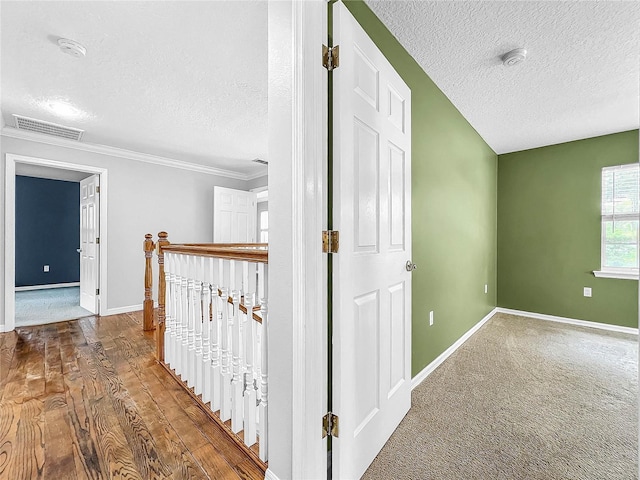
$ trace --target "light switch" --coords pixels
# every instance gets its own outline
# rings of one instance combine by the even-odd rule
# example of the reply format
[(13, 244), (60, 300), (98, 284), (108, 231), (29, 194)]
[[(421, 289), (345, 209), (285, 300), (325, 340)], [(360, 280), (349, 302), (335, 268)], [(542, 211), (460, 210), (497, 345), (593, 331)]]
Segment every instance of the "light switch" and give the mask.
[(592, 297), (592, 288), (590, 287), (584, 287), (584, 297)]
[(44, 265), (43, 270), (45, 272), (49, 272), (50, 267), (48, 266), (50, 265)]

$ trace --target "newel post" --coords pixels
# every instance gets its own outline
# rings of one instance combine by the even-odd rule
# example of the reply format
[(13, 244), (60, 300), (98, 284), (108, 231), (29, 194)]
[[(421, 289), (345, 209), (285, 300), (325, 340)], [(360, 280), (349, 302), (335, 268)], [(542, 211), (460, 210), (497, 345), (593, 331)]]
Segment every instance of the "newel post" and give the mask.
[(156, 342), (157, 350), (156, 355), (159, 362), (164, 362), (164, 346), (165, 322), (166, 314), (165, 310), (166, 298), (166, 284), (164, 266), (164, 254), (162, 247), (171, 244), (168, 240), (168, 233), (163, 231), (158, 233), (157, 250), (159, 269), (158, 296), (158, 319), (156, 331)]
[(143, 310), (143, 330), (146, 331), (154, 330), (155, 326), (153, 317), (154, 315), (154, 311), (152, 295), (152, 257), (155, 246), (151, 234), (146, 234), (143, 244), (143, 250), (145, 254), (145, 275), (144, 282), (145, 284)]

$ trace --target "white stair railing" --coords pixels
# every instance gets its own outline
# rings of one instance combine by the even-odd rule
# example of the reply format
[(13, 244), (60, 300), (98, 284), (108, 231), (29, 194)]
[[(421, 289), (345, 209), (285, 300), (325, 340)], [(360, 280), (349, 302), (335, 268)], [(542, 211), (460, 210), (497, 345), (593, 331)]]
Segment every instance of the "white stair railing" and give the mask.
[(268, 370), (267, 349), (268, 345), (267, 252), (266, 245), (170, 245), (167, 240), (158, 250), (163, 259), (165, 287), (163, 318), (158, 318), (159, 333), (164, 341), (158, 343), (158, 356), (182, 381), (223, 424), (230, 420), (230, 431), (241, 436), (245, 445), (252, 448), (257, 442), (260, 461), (268, 462)]

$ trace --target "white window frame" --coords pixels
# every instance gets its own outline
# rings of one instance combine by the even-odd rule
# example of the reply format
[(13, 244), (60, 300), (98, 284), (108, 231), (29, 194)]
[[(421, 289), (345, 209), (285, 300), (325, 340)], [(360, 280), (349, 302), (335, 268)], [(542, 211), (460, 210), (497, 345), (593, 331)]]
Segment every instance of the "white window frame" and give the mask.
[[(601, 269), (592, 273), (597, 277), (604, 278), (626, 279), (639, 280), (639, 268), (617, 267), (605, 267), (605, 238), (606, 232), (605, 221), (620, 220), (639, 220), (640, 214), (606, 214), (608, 215), (601, 214)], [(606, 171), (632, 169), (636, 169), (640, 168), (638, 164), (629, 164), (607, 167), (602, 168), (601, 177), (601, 183)], [(603, 207), (602, 200), (602, 191), (601, 194), (601, 212)], [(638, 248), (638, 243), (635, 247)]]

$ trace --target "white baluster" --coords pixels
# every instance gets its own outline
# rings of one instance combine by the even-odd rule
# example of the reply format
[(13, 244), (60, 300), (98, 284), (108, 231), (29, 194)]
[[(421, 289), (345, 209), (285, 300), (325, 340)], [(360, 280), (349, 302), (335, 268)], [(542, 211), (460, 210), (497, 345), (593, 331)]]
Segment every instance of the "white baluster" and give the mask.
[(241, 298), (246, 292), (245, 288), (246, 284), (244, 282), (244, 265), (248, 262), (237, 260), (239, 261), (235, 261), (235, 285), (233, 288), (240, 291)]
[(181, 282), (179, 272), (179, 254), (175, 253), (173, 255), (172, 275), (173, 279), (173, 288), (172, 292), (173, 298), (173, 316), (172, 341), (172, 362), (171, 367), (178, 375), (178, 368), (180, 357), (179, 346), (181, 331), (181, 317), (180, 294), (179, 296)]
[(234, 260), (230, 260), (228, 261), (229, 267), (229, 283), (225, 284), (229, 286), (230, 292), (232, 292), (238, 289), (237, 285), (236, 272), (237, 274), (236, 267), (236, 263), (238, 263)]
[(257, 264), (252, 262), (248, 262), (244, 261), (243, 264), (243, 275), (244, 279), (243, 282), (244, 292), (248, 292), (252, 293), (257, 292), (257, 287), (256, 283), (257, 277)]
[(266, 298), (265, 291), (264, 287), (266, 282), (265, 267), (265, 263), (258, 263), (257, 267), (258, 271), (257, 278), (258, 276), (257, 283), (257, 298), (259, 302), (262, 298)]
[(182, 329), (181, 350), (181, 377), (183, 381), (187, 381), (188, 377), (188, 368), (189, 326), (189, 301), (188, 262), (188, 255), (181, 255), (181, 271), (182, 275), (181, 284)]
[(172, 293), (173, 287), (171, 270), (172, 254), (169, 252), (165, 252), (164, 257), (165, 281), (166, 288), (165, 299), (165, 322), (164, 345), (165, 353), (164, 360), (166, 364), (170, 366), (172, 362), (172, 343), (173, 317), (173, 302)]
[[(220, 305), (220, 297), (218, 291), (218, 285), (214, 282), (211, 286), (211, 293), (212, 299), (211, 303), (212, 309), (211, 332), (211, 410), (214, 412), (220, 409), (221, 361), (220, 332), (220, 327), (222, 319), (222, 311)], [(218, 262), (210, 257), (209, 267), (212, 280), (216, 278), (216, 270)]]
[(264, 462), (268, 462), (268, 319), (267, 302), (266, 298), (261, 298), (261, 305), (262, 328), (261, 341), (261, 385), (260, 389), (261, 397), (258, 411), (259, 419), (259, 457)]
[(255, 367), (254, 356), (255, 332), (255, 322), (252, 314), (255, 301), (255, 293), (245, 293), (244, 305), (247, 310), (246, 318), (245, 341), (245, 354), (246, 370), (244, 376), (244, 426), (243, 430), (245, 445), (250, 446), (256, 443), (256, 413), (256, 392), (254, 380)]
[(203, 389), (203, 334), (204, 320), (202, 298), (203, 284), (202, 257), (193, 256), (194, 272), (194, 324), (195, 330), (194, 383), (194, 393), (201, 396)]
[(172, 358), (172, 368), (176, 370), (176, 365), (179, 361), (179, 346), (182, 341), (178, 338), (181, 333), (180, 315), (181, 311), (180, 300), (180, 278), (178, 274), (179, 255), (175, 254), (172, 254), (172, 295), (173, 299), (172, 302), (173, 318), (171, 354)]
[(182, 263), (183, 255), (179, 254), (175, 254), (175, 268), (176, 272), (175, 287), (175, 306), (176, 316), (174, 342), (174, 369), (177, 375), (182, 376), (183, 369), (183, 365), (182, 361), (183, 357), (182, 353), (183, 333), (184, 312), (183, 309), (183, 292), (182, 288), (183, 278), (182, 274), (183, 270)]
[(175, 368), (175, 364), (178, 358), (177, 336), (180, 327), (179, 320), (179, 315), (180, 309), (179, 298), (180, 280), (177, 274), (177, 265), (178, 261), (176, 253), (171, 255), (171, 274), (172, 288), (171, 292), (172, 296), (172, 327), (171, 350), (172, 368)]
[[(261, 386), (262, 360), (261, 349), (262, 327), (263, 329), (262, 323), (254, 320), (254, 326), (255, 334), (253, 346), (253, 351), (254, 373), (256, 380), (256, 393), (258, 402), (261, 397)], [(259, 305), (259, 301), (255, 304)]]
[(222, 286), (221, 291), (222, 295), (219, 303), (222, 315), (221, 322), (221, 354), (220, 395), (220, 417), (222, 421), (228, 420), (231, 416), (231, 379), (229, 341), (229, 306), (227, 301), (228, 295), (228, 291), (226, 286)]
[(245, 261), (241, 262), (241, 263), (242, 275), (241, 279), (242, 277), (241, 293), (243, 297), (247, 294), (247, 292), (253, 291), (249, 289), (249, 262)]
[(242, 396), (243, 390), (241, 365), (243, 361), (241, 357), (241, 324), (243, 321), (242, 315), (239, 308), (240, 304), (240, 291), (235, 289), (232, 293), (233, 303), (233, 317), (232, 340), (233, 366), (233, 374), (231, 390), (232, 402), (231, 428), (234, 433), (238, 433), (242, 428), (243, 420), (243, 407)]
[(220, 267), (220, 279), (219, 284), (225, 286), (228, 290), (229, 293), (232, 289), (231, 266), (231, 261), (226, 259), (219, 259)]
[(212, 368), (211, 353), (211, 346), (210, 342), (212, 325), (211, 316), (212, 309), (211, 272), (209, 267), (213, 259), (209, 257), (201, 257), (203, 276), (202, 302), (203, 308), (203, 338), (202, 349), (203, 355), (202, 359), (203, 369), (203, 386), (202, 399), (205, 404), (211, 401), (211, 372)]
[[(257, 300), (260, 305), (262, 300), (267, 300), (267, 288), (266, 284), (268, 279), (267, 275), (268, 269), (267, 264), (259, 263), (258, 266), (258, 282), (257, 286), (259, 293)], [(262, 350), (262, 332), (264, 331), (265, 325), (261, 323), (258, 329), (258, 334), (256, 340), (257, 345), (256, 351), (261, 352)], [(262, 370), (262, 355), (260, 354), (256, 358), (258, 378), (261, 378)], [(258, 383), (259, 396), (261, 392), (260, 381)]]
[(188, 314), (188, 339), (187, 370), (187, 382), (188, 386), (193, 387), (195, 382), (196, 365), (195, 346), (196, 312), (195, 278), (195, 257), (189, 255), (187, 256), (188, 268), (188, 305), (189, 309)]

